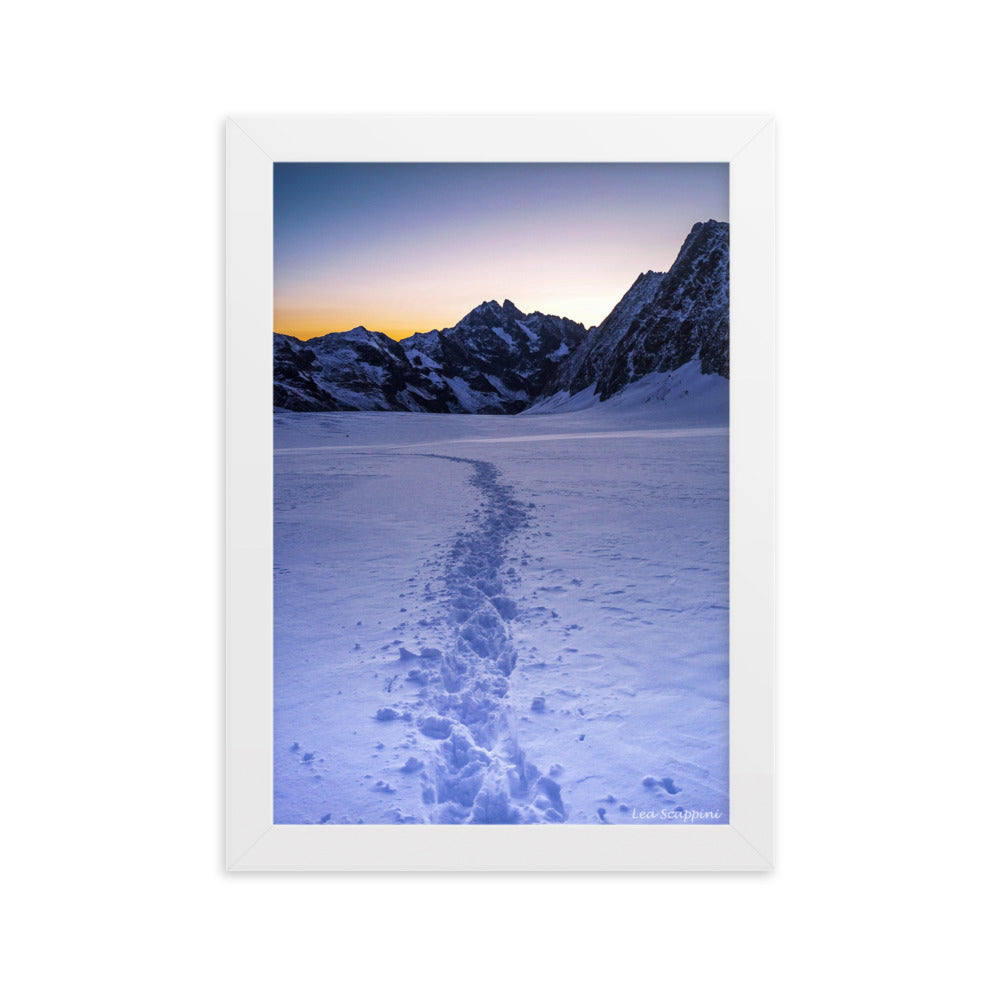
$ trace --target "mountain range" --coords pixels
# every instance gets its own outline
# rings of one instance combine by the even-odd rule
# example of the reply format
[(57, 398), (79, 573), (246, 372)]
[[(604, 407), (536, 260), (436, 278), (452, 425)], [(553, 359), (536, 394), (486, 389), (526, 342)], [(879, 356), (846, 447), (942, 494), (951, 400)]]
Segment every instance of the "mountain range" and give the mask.
[(603, 401), (652, 372), (671, 372), (697, 358), (702, 373), (729, 377), (729, 224), (711, 220), (694, 225), (669, 271), (641, 273), (604, 321), (588, 330), (570, 319), (535, 312), (525, 315), (510, 300), (482, 302), (451, 328), (415, 334), (398, 342), (365, 327), (303, 340), (274, 333), (274, 408), (293, 411), (396, 410), (423, 412), (513, 414), (558, 394), (571, 396), (589, 389)]

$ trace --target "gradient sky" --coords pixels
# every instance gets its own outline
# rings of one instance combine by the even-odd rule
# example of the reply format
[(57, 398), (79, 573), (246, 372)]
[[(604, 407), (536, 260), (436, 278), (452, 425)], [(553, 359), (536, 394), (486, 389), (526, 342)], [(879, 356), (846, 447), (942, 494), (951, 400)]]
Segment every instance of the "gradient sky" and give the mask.
[(569, 317), (590, 327), (606, 317), (641, 271), (668, 270), (693, 223), (711, 218), (728, 222), (728, 164), (275, 163), (274, 168), (274, 330), (304, 339), (361, 325), (399, 339), (416, 332), (451, 326), (482, 301), (511, 299), (523, 312), (539, 311)]

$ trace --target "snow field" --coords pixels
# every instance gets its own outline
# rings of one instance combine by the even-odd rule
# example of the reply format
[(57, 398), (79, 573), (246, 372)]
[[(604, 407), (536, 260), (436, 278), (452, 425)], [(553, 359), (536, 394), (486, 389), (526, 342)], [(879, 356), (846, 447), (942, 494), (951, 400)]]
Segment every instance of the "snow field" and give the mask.
[(723, 428), (670, 426), (668, 407), (602, 405), (578, 413), (510, 417), (380, 413), (278, 414), (275, 420), (275, 821), (281, 823), (354, 822), (726, 822), (728, 818), (728, 436)]

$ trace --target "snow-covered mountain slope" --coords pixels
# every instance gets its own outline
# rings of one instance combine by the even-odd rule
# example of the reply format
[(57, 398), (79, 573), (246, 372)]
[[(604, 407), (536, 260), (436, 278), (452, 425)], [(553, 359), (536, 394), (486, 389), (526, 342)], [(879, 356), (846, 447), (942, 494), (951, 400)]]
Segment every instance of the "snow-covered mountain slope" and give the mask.
[(448, 387), (412, 366), (402, 348), (385, 334), (358, 327), (350, 331), (330, 334), (303, 342), (288, 336), (274, 334), (274, 406), (279, 409), (302, 411), (371, 410), (410, 410), (428, 412), (461, 412), (462, 406)]
[(540, 313), (523, 314), (510, 301), (482, 303), (451, 328), (416, 334), (398, 343), (381, 333), (361, 328), (302, 341), (275, 333), (274, 338), (274, 408), (297, 411), (388, 410), (447, 413), (515, 414), (533, 404), (555, 373), (561, 360), (569, 355), (585, 337), (585, 327), (570, 320)]
[(275, 333), (273, 337), (273, 403), (275, 410), (310, 411), (318, 412), (351, 409), (318, 384), (316, 378), (321, 372), (316, 354), (302, 343), (294, 338)]
[(540, 401), (524, 413), (525, 417), (546, 414), (589, 412), (596, 418), (602, 413), (616, 413), (634, 420), (642, 414), (657, 422), (668, 422), (674, 426), (727, 426), (729, 415), (729, 381), (721, 375), (701, 373), (700, 360), (694, 359), (670, 372), (653, 372), (628, 385), (617, 394), (603, 402), (594, 385), (571, 396), (567, 389)]
[(524, 314), (508, 299), (501, 305), (494, 301), (484, 302), (451, 328), (415, 334), (399, 343), (417, 370), (442, 387), (447, 386), (459, 400), (465, 413), (516, 414), (532, 404), (555, 374), (561, 360), (571, 354), (584, 339), (586, 331), (582, 325), (569, 319), (538, 313)]
[(641, 274), (625, 296), (599, 327), (592, 329), (578, 351), (565, 361), (543, 394), (547, 397), (561, 393), (571, 395), (593, 388), (601, 401), (607, 400), (634, 382), (653, 372), (671, 372), (697, 358), (702, 374), (729, 376), (729, 225), (713, 220), (695, 224), (667, 274), (652, 272)]
[(564, 390), (574, 393), (595, 384), (608, 365), (611, 355), (642, 309), (652, 301), (667, 273), (650, 270), (640, 275), (600, 326), (591, 328), (585, 340), (573, 354), (564, 359), (550, 385), (546, 387), (548, 393)]

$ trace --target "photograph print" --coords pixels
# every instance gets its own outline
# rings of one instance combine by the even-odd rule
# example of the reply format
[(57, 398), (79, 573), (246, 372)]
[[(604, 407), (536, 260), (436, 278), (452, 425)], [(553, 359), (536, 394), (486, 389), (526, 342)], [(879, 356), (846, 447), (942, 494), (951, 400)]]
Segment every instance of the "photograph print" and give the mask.
[(273, 461), (273, 819), (275, 824), (728, 824), (729, 816), (729, 172), (728, 163), (274, 163)]

